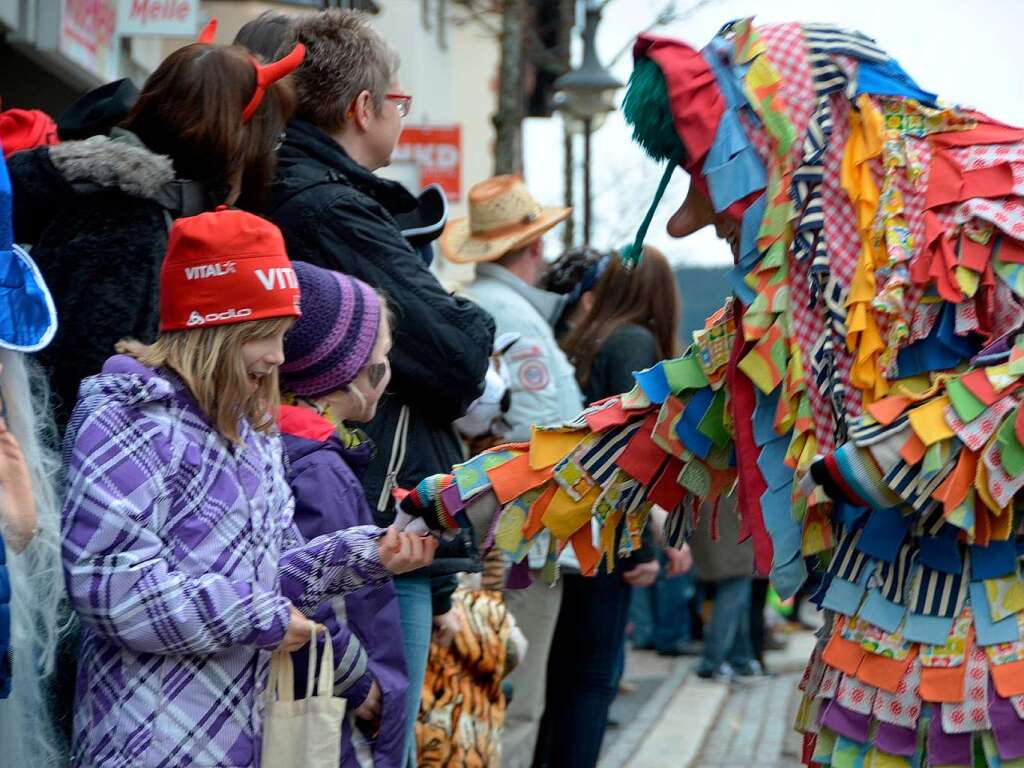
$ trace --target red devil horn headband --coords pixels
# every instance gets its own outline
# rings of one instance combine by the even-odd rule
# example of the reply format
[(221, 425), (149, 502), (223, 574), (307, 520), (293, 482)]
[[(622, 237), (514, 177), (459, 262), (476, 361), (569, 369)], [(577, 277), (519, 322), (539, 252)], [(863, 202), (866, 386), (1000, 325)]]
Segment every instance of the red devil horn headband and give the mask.
[(248, 122), (263, 100), (266, 91), (272, 84), (285, 77), (297, 69), (303, 60), (305, 52), (304, 44), (298, 43), (289, 54), (274, 62), (264, 65), (253, 62), (256, 72), (256, 85), (253, 95), (243, 112), (243, 123)]
[(213, 44), (218, 25), (218, 21), (216, 17), (212, 17), (199, 35), (196, 41), (197, 43), (208, 44)]

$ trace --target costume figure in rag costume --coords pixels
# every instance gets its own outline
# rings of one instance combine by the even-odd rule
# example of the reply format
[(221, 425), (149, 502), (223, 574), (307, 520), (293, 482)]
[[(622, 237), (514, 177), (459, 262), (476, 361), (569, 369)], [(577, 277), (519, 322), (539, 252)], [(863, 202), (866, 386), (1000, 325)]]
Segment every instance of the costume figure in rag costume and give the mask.
[[(730, 23), (700, 52), (679, 41), (642, 35), (634, 48), (635, 68), (623, 107), (639, 144), (667, 165), (655, 206), (677, 164), (691, 175), (690, 193), (668, 227), (678, 237), (710, 224), (734, 247), (733, 297), (709, 320), (685, 355), (636, 374), (634, 391), (593, 405), (571, 424), (535, 428), (529, 443), (495, 448), (454, 469), (453, 475), (427, 479), (404, 500), (403, 509), (438, 527), (474, 524), (515, 561), (541, 527), (553, 532), (553, 549), (571, 539), (584, 573), (633, 549), (653, 503), (670, 510), (668, 537), (676, 541), (693, 527), (700, 500), (736, 493), (743, 536), (752, 535), (757, 565), (787, 597), (809, 577), (829, 620), (804, 676), (797, 727), (805, 734), (805, 763), (834, 766), (1024, 766), (1024, 583), (1020, 577), (1021, 527), (1014, 500), (1024, 484), (1024, 339), (1017, 341), (1024, 310), (1024, 132), (973, 110), (942, 105), (866, 35), (816, 23), (756, 26), (748, 19)], [(653, 205), (625, 259), (638, 259)]]
[(1024, 414), (1018, 420), (1022, 347), (1013, 342), (1022, 322), (1024, 239), (1024, 132), (974, 111), (941, 105), (867, 36), (823, 25), (788, 24), (757, 27), (748, 19), (727, 25), (700, 53), (674, 40), (640, 37), (635, 48), (636, 67), (624, 107), (640, 143), (655, 156), (683, 166), (691, 175), (691, 196), (673, 221), (678, 231), (713, 221), (720, 232), (734, 232), (735, 331), (725, 387), (743, 523), (753, 533), (758, 560), (782, 594), (792, 593), (805, 577), (805, 557), (820, 558), (815, 601), (828, 611), (827, 629), (801, 683), (805, 696), (796, 725), (805, 735), (805, 762), (822, 765), (1013, 765), (1024, 758), (1024, 586), (1019, 573), (1019, 517), (1013, 499), (1024, 483)]
[(38, 768), (66, 765), (66, 745), (54, 721), (50, 690), (60, 636), (66, 627), (67, 610), (60, 554), (60, 522), (55, 484), (59, 459), (46, 448), (52, 427), (44, 381), (24, 355), (47, 346), (57, 329), (57, 315), (48, 290), (34, 262), (25, 251), (12, 244), (11, 211), (11, 187), (4, 162), (0, 161), (0, 640), (0, 768)]

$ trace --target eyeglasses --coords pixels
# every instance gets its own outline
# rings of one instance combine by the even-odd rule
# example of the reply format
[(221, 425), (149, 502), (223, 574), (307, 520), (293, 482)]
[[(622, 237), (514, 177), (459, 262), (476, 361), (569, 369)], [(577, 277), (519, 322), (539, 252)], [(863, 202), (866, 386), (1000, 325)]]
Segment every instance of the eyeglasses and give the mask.
[(408, 94), (404, 94), (386, 93), (385, 98), (395, 102), (398, 113), (401, 118), (407, 117), (411, 110), (412, 96)]

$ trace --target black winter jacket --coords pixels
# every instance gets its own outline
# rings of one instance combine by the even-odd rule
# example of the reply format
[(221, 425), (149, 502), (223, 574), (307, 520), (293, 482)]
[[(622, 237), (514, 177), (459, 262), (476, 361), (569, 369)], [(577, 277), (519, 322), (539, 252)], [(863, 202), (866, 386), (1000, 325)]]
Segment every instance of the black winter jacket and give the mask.
[[(599, 348), (593, 360), (587, 384), (582, 387), (588, 404), (630, 391), (634, 385), (633, 373), (654, 366), (660, 359), (655, 335), (648, 328), (636, 324), (625, 324), (613, 331)], [(653, 533), (650, 525), (644, 527), (641, 539), (642, 546), (619, 563), (617, 568), (623, 573), (640, 564), (656, 559)]]
[[(481, 393), (493, 343), (494, 323), (490, 316), (471, 301), (447, 293), (401, 233), (393, 215), (414, 209), (417, 200), (401, 184), (378, 177), (352, 160), (337, 143), (312, 124), (297, 119), (291, 123), (278, 157), (277, 176), (269, 193), (269, 216), (283, 231), (290, 257), (358, 277), (384, 294), (393, 315), (392, 382), (374, 420), (364, 427), (380, 452), (364, 478), (364, 488), (379, 525), (388, 525), (394, 518), (393, 504), (377, 513), (402, 407), (408, 405), (409, 423), (406, 453), (397, 476), (397, 485), (410, 489), (426, 476), (446, 472), (463, 458), (461, 443), (451, 425)], [(432, 572), (480, 569), (473, 561), (439, 557)]]
[[(57, 307), (59, 326), (54, 341), (37, 356), (49, 376), (58, 427), (62, 432), (75, 403), (81, 379), (99, 373), (117, 341), (128, 336), (151, 343), (158, 332), (159, 276), (167, 245), (168, 217), (194, 214), (214, 206), (206, 202), (197, 183), (176, 181), (170, 158), (149, 152), (133, 135), (123, 131), (116, 140), (101, 136), (18, 153), (7, 160), (13, 188), (15, 241), (31, 246), (31, 254), (42, 272)], [(183, 197), (199, 196), (183, 203)]]

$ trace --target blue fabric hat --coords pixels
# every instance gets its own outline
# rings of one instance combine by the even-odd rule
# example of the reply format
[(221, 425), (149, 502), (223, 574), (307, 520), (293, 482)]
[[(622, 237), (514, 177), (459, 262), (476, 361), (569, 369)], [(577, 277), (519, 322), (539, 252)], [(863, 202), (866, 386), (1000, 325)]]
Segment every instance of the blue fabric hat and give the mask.
[(0, 158), (0, 346), (22, 352), (35, 352), (45, 347), (52, 340), (58, 325), (56, 309), (51, 295), (38, 268), (25, 250), (13, 243), (12, 220), (12, 189), (6, 165)]

